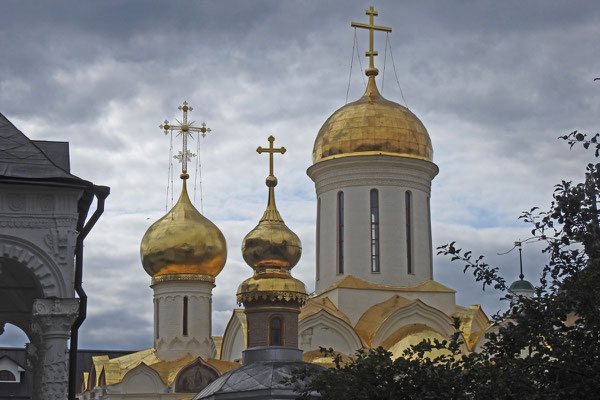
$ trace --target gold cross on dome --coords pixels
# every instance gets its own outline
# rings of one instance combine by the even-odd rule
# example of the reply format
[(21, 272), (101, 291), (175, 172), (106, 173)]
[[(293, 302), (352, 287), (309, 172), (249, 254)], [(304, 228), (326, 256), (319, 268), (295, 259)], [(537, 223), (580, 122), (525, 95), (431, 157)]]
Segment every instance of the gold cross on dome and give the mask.
[(274, 148), (273, 143), (275, 139), (272, 135), (268, 137), (269, 144), (269, 148), (264, 148), (259, 146), (256, 151), (260, 154), (264, 152), (269, 153), (269, 176), (274, 176), (273, 169), (273, 157), (274, 153), (279, 153), (284, 154), (286, 151), (285, 147), (278, 148)]
[(182, 105), (177, 108), (182, 111), (183, 115), (182, 121), (177, 120), (178, 125), (170, 125), (167, 119), (158, 127), (164, 130), (165, 135), (169, 133), (169, 132), (178, 131), (177, 136), (181, 135), (183, 140), (182, 149), (179, 154), (174, 156), (174, 158), (179, 160), (182, 164), (182, 171), (181, 178), (186, 180), (189, 176), (187, 173), (187, 164), (188, 160), (197, 155), (188, 150), (187, 143), (188, 136), (193, 138), (191, 132), (195, 132), (205, 137), (207, 133), (211, 132), (211, 129), (206, 127), (206, 124), (203, 122), (200, 127), (193, 126), (194, 121), (188, 123), (187, 114), (188, 111), (192, 111), (193, 109), (185, 100)]
[(387, 32), (391, 32), (393, 28), (378, 26), (374, 25), (374, 16), (378, 16), (378, 12), (374, 10), (373, 5), (365, 12), (369, 17), (369, 25), (365, 24), (352, 22), (350, 26), (357, 28), (363, 28), (369, 30), (369, 50), (365, 54), (369, 59), (369, 68), (365, 71), (366, 75), (378, 75), (378, 70), (374, 66), (374, 56), (378, 56), (378, 52), (374, 50), (374, 32), (375, 30)]

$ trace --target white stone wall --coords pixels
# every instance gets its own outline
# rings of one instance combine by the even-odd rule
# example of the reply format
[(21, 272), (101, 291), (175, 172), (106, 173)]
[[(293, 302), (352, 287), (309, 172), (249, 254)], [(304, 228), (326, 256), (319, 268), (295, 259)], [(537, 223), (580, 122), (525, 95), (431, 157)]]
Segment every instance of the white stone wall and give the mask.
[[(170, 281), (153, 283), (155, 312), (154, 316), (154, 344), (158, 357), (164, 360), (175, 360), (189, 353), (194, 356), (201, 356), (205, 358), (214, 358), (216, 355), (211, 333), (212, 290), (214, 283), (196, 280), (174, 280)], [(188, 297), (188, 335), (183, 334), (183, 298)]]
[[(437, 166), (429, 161), (389, 156), (354, 156), (321, 162), (310, 167), (307, 172), (315, 184), (317, 196), (321, 202), (319, 242), (317, 260), (316, 293), (320, 292), (348, 274), (370, 282), (395, 286), (412, 286), (432, 278), (432, 252), (429, 201), (431, 181), (438, 172)], [(380, 273), (371, 272), (370, 192), (373, 188), (379, 191)], [(344, 191), (344, 274), (338, 274), (338, 215), (337, 211), (338, 195), (340, 191)], [(407, 253), (405, 195), (406, 191), (412, 192), (412, 247), (413, 273), (409, 274), (407, 267)]]

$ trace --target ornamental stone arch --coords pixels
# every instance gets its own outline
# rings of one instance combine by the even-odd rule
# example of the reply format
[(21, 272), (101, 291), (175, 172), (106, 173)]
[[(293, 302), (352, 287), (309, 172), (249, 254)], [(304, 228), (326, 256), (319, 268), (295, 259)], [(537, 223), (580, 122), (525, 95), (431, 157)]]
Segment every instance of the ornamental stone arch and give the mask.
[[(430, 330), (439, 334), (444, 338), (448, 339), (453, 335), (454, 331), (451, 318), (441, 311), (430, 306), (417, 299), (410, 304), (397, 310), (388, 317), (380, 326), (377, 330), (372, 342), (372, 347), (375, 348), (379, 346), (391, 346), (394, 337), (398, 336), (398, 332), (405, 327), (410, 325), (426, 327)], [(463, 337), (463, 343), (461, 349), (465, 354), (467, 350)]]
[(300, 321), (298, 328), (299, 336), (299, 346), (303, 351), (307, 351), (321, 347), (332, 347), (338, 352), (348, 355), (352, 355), (358, 350), (365, 347), (363, 343), (353, 328), (345, 321), (322, 310)]
[(246, 317), (242, 309), (235, 309), (228, 323), (223, 336), (220, 360), (233, 361), (242, 358), (242, 351), (246, 349), (247, 345), (247, 326)]
[(4, 258), (16, 261), (33, 273), (42, 289), (44, 298), (73, 298), (73, 292), (67, 288), (62, 271), (50, 255), (31, 242), (25, 240), (17, 237), (0, 234), (0, 260)]
[(160, 376), (156, 371), (143, 362), (126, 373), (120, 384), (122, 394), (149, 394), (164, 393), (167, 391), (167, 387), (162, 380)]
[(199, 393), (209, 384), (218, 378), (220, 374), (215, 368), (203, 361), (201, 357), (199, 357), (187, 365), (178, 372), (174, 380), (174, 391), (178, 393)]

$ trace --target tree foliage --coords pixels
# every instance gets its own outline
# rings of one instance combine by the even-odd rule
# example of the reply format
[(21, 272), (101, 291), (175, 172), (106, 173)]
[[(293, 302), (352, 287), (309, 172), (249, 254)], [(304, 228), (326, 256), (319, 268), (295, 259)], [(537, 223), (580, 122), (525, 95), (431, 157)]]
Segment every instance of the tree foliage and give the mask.
[[(306, 399), (318, 393), (322, 399), (494, 399), (520, 398), (541, 399), (597, 398), (600, 391), (600, 229), (598, 211), (598, 199), (600, 183), (600, 163), (588, 163), (584, 181), (576, 184), (565, 181), (555, 185), (552, 203), (547, 211), (534, 207), (519, 217), (531, 226), (532, 237), (544, 243), (548, 260), (533, 298), (522, 297), (514, 298), (498, 269), (487, 264), (483, 256), (475, 256), (469, 251), (464, 251), (453, 242), (439, 247), (438, 252), (463, 265), (465, 272), (470, 271), (481, 285), (500, 291), (512, 304), (505, 313), (494, 316), (494, 326), (486, 335), (487, 340), (479, 352), (464, 354), (460, 352), (461, 338), (458, 321), (454, 321), (456, 333), (449, 341), (425, 341), (407, 350), (402, 358), (392, 359), (392, 354), (382, 348), (359, 351), (353, 362), (342, 364), (339, 357), (335, 358), (336, 367), (323, 371), (308, 371), (293, 379), (311, 382), (306, 386), (299, 388), (300, 398)], [(571, 146), (580, 145), (593, 151), (597, 161), (600, 153), (600, 134), (589, 136), (576, 131), (562, 137)], [(432, 360), (421, 357), (431, 349), (446, 349), (447, 353)], [(333, 356), (332, 349), (323, 351)]]

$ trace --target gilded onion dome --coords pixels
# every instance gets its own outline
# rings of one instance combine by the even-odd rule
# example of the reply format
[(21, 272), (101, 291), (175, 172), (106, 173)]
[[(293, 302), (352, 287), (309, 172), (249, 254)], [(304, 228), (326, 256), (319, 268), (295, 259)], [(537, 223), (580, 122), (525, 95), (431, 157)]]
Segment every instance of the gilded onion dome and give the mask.
[[(279, 299), (304, 301), (307, 295), (304, 284), (291, 276), (290, 271), (299, 261), (302, 249), (300, 240), (297, 235), (286, 226), (277, 209), (275, 203), (274, 188), (277, 184), (277, 179), (272, 173), (272, 158), (271, 159), (271, 173), (266, 180), (266, 184), (269, 189), (268, 202), (267, 207), (257, 226), (244, 237), (242, 244), (242, 255), (247, 264), (254, 269), (254, 276), (246, 280), (238, 287), (237, 298), (239, 303), (259, 299), (274, 300)], [(286, 148), (272, 149), (273, 136), (269, 138), (271, 145), (270, 157), (272, 157), (273, 150), (284, 153)], [(259, 147), (259, 153), (266, 150)]]
[(225, 265), (227, 253), (225, 238), (219, 228), (201, 214), (192, 204), (187, 193), (186, 182), (187, 174), (182, 174), (183, 184), (182, 192), (176, 204), (167, 214), (150, 226), (142, 239), (140, 251), (143, 266), (146, 272), (154, 278), (176, 275), (185, 275), (189, 278), (194, 279), (202, 278), (212, 280), (218, 275)]
[(433, 162), (433, 150), (431, 141), (426, 129), (420, 120), (409, 109), (382, 97), (377, 88), (375, 81), (376, 70), (372, 71), (367, 70), (368, 84), (364, 95), (358, 100), (342, 107), (333, 113), (322, 126), (315, 140), (313, 150), (313, 164), (330, 159), (352, 156), (369, 155), (387, 155), (414, 158)]

